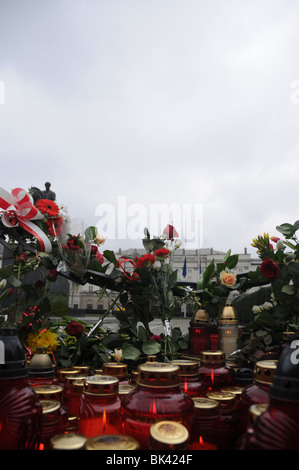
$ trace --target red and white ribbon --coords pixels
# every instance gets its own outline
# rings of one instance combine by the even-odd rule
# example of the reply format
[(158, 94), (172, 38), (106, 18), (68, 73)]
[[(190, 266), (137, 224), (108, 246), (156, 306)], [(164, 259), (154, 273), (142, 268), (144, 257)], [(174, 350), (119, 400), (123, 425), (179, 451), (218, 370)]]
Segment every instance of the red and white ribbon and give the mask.
[(51, 252), (52, 248), (51, 242), (46, 235), (37, 225), (32, 222), (32, 220), (38, 220), (43, 219), (43, 215), (40, 212), (34, 205), (31, 195), (21, 188), (16, 188), (12, 190), (11, 194), (2, 188), (0, 188), (0, 209), (4, 210), (2, 217), (2, 223), (7, 227), (11, 228), (19, 226), (26, 230), (38, 240), (42, 251), (47, 252)]

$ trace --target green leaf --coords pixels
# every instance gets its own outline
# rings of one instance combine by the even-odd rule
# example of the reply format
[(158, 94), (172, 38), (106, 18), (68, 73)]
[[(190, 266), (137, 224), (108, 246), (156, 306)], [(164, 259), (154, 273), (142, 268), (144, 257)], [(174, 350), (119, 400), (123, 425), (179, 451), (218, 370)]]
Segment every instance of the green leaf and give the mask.
[(128, 343), (124, 343), (122, 346), (122, 354), (124, 359), (127, 360), (137, 361), (139, 358), (141, 354), (139, 350), (133, 346)]
[(111, 250), (105, 250), (103, 253), (104, 257), (109, 261), (115, 265), (117, 264), (117, 260), (113, 251)]
[(282, 292), (289, 295), (294, 295), (296, 292), (296, 288), (294, 286), (290, 285), (286, 285), (282, 287), (281, 292)]
[(4, 267), (0, 269), (0, 278), (2, 279), (6, 279), (13, 275), (13, 271), (10, 269), (6, 267)]
[(276, 226), (276, 230), (283, 234), (286, 238), (290, 238), (293, 236), (297, 229), (292, 225), (288, 223), (285, 223), (278, 226)]
[(238, 263), (238, 259), (239, 259), (238, 255), (233, 255), (229, 257), (226, 262), (226, 267), (229, 269), (233, 269)]
[(142, 345), (142, 350), (144, 354), (149, 355), (154, 355), (160, 352), (161, 348), (161, 344), (153, 340), (151, 340), (144, 342)]
[(201, 288), (204, 289), (207, 287), (208, 283), (213, 275), (215, 270), (215, 267), (214, 258), (207, 267), (204, 272), (203, 277), (201, 281)]
[(89, 226), (91, 227), (87, 227), (85, 231), (85, 239), (86, 241), (90, 241), (94, 240), (97, 236), (98, 232), (96, 227), (94, 226)]

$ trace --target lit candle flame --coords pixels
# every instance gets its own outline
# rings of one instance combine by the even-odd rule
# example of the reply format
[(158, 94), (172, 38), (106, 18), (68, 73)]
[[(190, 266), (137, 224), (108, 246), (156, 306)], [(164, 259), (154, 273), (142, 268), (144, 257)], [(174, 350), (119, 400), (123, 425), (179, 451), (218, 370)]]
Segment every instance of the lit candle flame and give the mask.
[(106, 424), (107, 417), (106, 416), (106, 411), (104, 408), (103, 415), (103, 433), (105, 432)]

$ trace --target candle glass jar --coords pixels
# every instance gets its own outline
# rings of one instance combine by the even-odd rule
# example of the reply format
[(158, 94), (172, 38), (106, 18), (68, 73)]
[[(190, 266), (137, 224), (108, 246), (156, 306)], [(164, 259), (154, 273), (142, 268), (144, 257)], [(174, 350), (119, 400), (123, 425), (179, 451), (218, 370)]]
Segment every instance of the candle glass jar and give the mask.
[(88, 438), (94, 437), (103, 434), (120, 434), (122, 430), (121, 415), (121, 401), (118, 395), (118, 390), (119, 382), (117, 378), (108, 375), (98, 376), (94, 375), (86, 378), (84, 382), (83, 391), (81, 397), (79, 413), (79, 433), (84, 435)]
[(48, 384), (48, 385), (57, 383), (57, 379), (55, 377), (55, 371), (54, 366), (51, 359), (47, 353), (47, 347), (37, 347), (35, 353), (31, 359), (29, 363), (28, 370), (28, 382), (31, 387), (39, 385)]
[(248, 424), (249, 414), (249, 409), (251, 405), (259, 403), (269, 403), (269, 394), (270, 386), (273, 380), (274, 375), (277, 365), (277, 361), (267, 360), (263, 361), (259, 361), (255, 364), (253, 374), (253, 383), (245, 387), (242, 392), (239, 409), (239, 414), (240, 426), (243, 433), (245, 432)]
[(251, 443), (252, 448), (258, 450), (299, 450), (299, 377), (298, 356), (299, 336), (290, 344), (285, 346), (282, 352), (269, 389), (269, 400), (267, 408), (256, 421), (254, 427), (254, 434)]
[(237, 342), (239, 338), (240, 333), (240, 329), (238, 323), (237, 315), (235, 309), (230, 303), (226, 303), (225, 307), (223, 309), (219, 323), (221, 325), (218, 327), (219, 335), (219, 349), (225, 353), (226, 358), (230, 356), (237, 348)]
[(126, 364), (109, 362), (111, 363), (104, 363), (103, 366), (102, 374), (105, 375), (116, 377), (118, 379), (119, 383), (124, 383), (128, 384), (129, 382), (128, 371), (127, 366)]
[(236, 398), (234, 394), (225, 392), (217, 391), (214, 391), (207, 393), (207, 398), (215, 400), (219, 403), (220, 407), (220, 420), (218, 430), (219, 442), (219, 450), (234, 450), (236, 444), (239, 437), (239, 432), (238, 419), (236, 405)]
[(74, 375), (70, 376), (66, 375), (64, 385), (63, 398), (65, 407), (68, 409), (69, 414), (79, 416), (79, 406), (84, 382), (87, 376), (83, 375)]
[(150, 450), (169, 450), (173, 451), (182, 450), (188, 450), (189, 446), (189, 433), (185, 426), (178, 422), (172, 421), (160, 421), (153, 424), (150, 428), (150, 432), (148, 448)]
[(185, 393), (191, 397), (200, 396), (203, 392), (202, 384), (200, 380), (199, 373), (199, 364), (197, 361), (185, 360), (174, 360), (170, 362), (179, 367), (178, 376), (179, 376), (180, 386), (181, 391)]
[(219, 351), (203, 351), (201, 354), (201, 364), (199, 368), (199, 374), (202, 385), (203, 392), (202, 396), (206, 395), (207, 392), (214, 390), (219, 390), (224, 387), (232, 385), (234, 381), (234, 370), (225, 364), (225, 355), (223, 351), (217, 350)]
[(200, 356), (201, 352), (204, 350), (210, 349), (211, 345), (210, 344), (209, 317), (207, 312), (203, 309), (198, 309), (195, 313), (193, 317), (190, 322), (189, 331), (189, 349), (191, 354), (196, 356)]
[(63, 420), (60, 409), (61, 405), (59, 401), (51, 400), (40, 400), (42, 407), (42, 414), (43, 420), (42, 431), (41, 442), (39, 446), (39, 450), (51, 450), (51, 438), (56, 435), (62, 433), (66, 430), (67, 426), (67, 420)]
[(235, 449), (240, 450), (254, 450), (253, 448), (251, 449), (252, 444), (251, 443), (253, 439), (254, 433), (254, 426), (256, 419), (269, 407), (268, 403), (261, 403), (255, 404), (250, 406), (249, 410), (248, 423), (247, 428), (240, 438)]
[(64, 430), (64, 423), (68, 423), (69, 414), (68, 409), (64, 406), (63, 397), (63, 389), (61, 386), (53, 384), (47, 385), (38, 385), (33, 388), (39, 400), (57, 401), (61, 404), (59, 411), (63, 428)]
[(217, 401), (204, 397), (193, 397), (194, 405), (194, 417), (191, 430), (189, 449), (192, 450), (218, 450), (218, 430), (220, 422), (220, 406)]
[(38, 449), (42, 427), (42, 408), (37, 396), (32, 388), (28, 383), (28, 369), (23, 348), (17, 334), (16, 328), (5, 328), (0, 328), (0, 450), (34, 450)]
[(74, 376), (74, 375), (78, 376), (80, 375), (80, 371), (72, 368), (62, 368), (57, 371), (57, 375), (58, 375), (57, 379), (58, 381), (58, 385), (62, 386), (64, 389), (64, 386), (66, 379), (67, 376)]
[(167, 420), (179, 422), (185, 426), (189, 432), (192, 422), (194, 405), (192, 399), (185, 394), (181, 392), (179, 379), (178, 375), (179, 367), (170, 363), (148, 363), (139, 365), (139, 372), (135, 389), (125, 396), (122, 401), (122, 407), (123, 429), (124, 434), (129, 435), (136, 439), (139, 443), (142, 450), (147, 449), (151, 425), (157, 421)]

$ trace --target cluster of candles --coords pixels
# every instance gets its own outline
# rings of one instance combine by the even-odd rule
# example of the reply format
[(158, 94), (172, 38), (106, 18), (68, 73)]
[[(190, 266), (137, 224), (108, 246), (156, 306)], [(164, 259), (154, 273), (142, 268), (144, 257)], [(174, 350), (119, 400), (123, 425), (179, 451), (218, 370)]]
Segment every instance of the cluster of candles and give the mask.
[(237, 348), (239, 339), (241, 335), (242, 329), (238, 322), (237, 314), (235, 309), (231, 303), (227, 302), (223, 309), (219, 320), (219, 324), (211, 324), (207, 310), (200, 308), (196, 311), (190, 322), (189, 333), (189, 349), (192, 354), (199, 356), (203, 350), (222, 350), (228, 358)]
[[(2, 406), (0, 417), (0, 449), (14, 449), (30, 448), (40, 450), (56, 449), (113, 450), (227, 450), (254, 448), (251, 439), (255, 420), (263, 415), (270, 406), (269, 390), (274, 379), (278, 361), (268, 360), (257, 362), (251, 374), (249, 369), (235, 369), (226, 364), (225, 353), (220, 350), (203, 350), (198, 360), (176, 360), (166, 363), (158, 362), (156, 357), (148, 357), (146, 362), (140, 365), (136, 371), (129, 374), (126, 364), (106, 363), (101, 371), (92, 371), (87, 367), (76, 367), (54, 371), (51, 359), (44, 350), (39, 349), (28, 364), (28, 378), (22, 368), (22, 377), (4, 377), (0, 370), (0, 401), (5, 396), (7, 403)], [(28, 416), (19, 417), (20, 426), (24, 427), (24, 419), (33, 423), (33, 414), (41, 416), (40, 428), (28, 429), (29, 434), (23, 442), (6, 442), (2, 437), (13, 435), (17, 414), (26, 413), (29, 390), (32, 409)], [(19, 396), (17, 408), (14, 407), (13, 396), (17, 391)], [(1, 422), (4, 415), (9, 418)], [(34, 405), (33, 396), (37, 399)]]
[(221, 351), (202, 351), (200, 360), (174, 360), (168, 363), (157, 362), (155, 356), (149, 357), (145, 363), (129, 376), (126, 364), (112, 362), (103, 365), (103, 369), (92, 371), (86, 366), (58, 370), (55, 374), (51, 359), (43, 348), (39, 348), (29, 363), (28, 383), (34, 390), (42, 407), (43, 428), (41, 440), (38, 445), (38, 450), (66, 447), (82, 446), (86, 449), (108, 448), (107, 439), (114, 448), (120, 449), (119, 438), (123, 445), (132, 449), (177, 449), (204, 450), (233, 449), (239, 436), (246, 428), (246, 421), (242, 430), (237, 415), (237, 405), (243, 387), (236, 385), (235, 370), (225, 364), (225, 354)]

